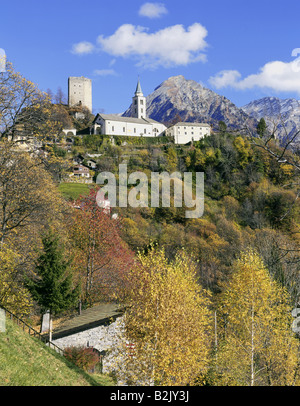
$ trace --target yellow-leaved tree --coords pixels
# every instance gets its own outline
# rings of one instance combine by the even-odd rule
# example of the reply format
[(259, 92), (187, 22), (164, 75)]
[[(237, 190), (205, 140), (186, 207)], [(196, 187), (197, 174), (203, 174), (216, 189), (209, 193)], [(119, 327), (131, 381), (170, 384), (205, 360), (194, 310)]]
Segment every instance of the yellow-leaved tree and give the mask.
[(133, 383), (163, 385), (193, 385), (198, 377), (206, 373), (209, 360), (211, 322), (209, 306), (210, 302), (210, 294), (203, 290), (196, 279), (195, 265), (191, 259), (184, 251), (179, 253), (171, 263), (167, 260), (163, 249), (152, 248), (147, 253), (139, 254), (138, 259), (130, 275), (130, 281), (132, 288), (128, 293), (127, 308), (125, 315), (125, 332), (127, 343), (133, 346), (132, 353), (123, 360), (127, 375)]
[(216, 360), (216, 371), (219, 376), (218, 384), (227, 385), (258, 386), (282, 386), (295, 384), (297, 365), (298, 342), (291, 328), (292, 322), (289, 298), (286, 290), (271, 278), (259, 255), (254, 250), (249, 250), (242, 253), (234, 266), (231, 277), (224, 291), (219, 311), (220, 317), (219, 327), (223, 324), (219, 338), (218, 348)]
[(19, 261), (19, 255), (4, 244), (2, 244), (0, 252), (0, 306), (4, 307), (16, 314), (16, 315), (24, 317), (29, 315), (33, 303), (29, 292), (26, 287), (23, 286), (22, 279), (20, 279), (20, 273), (18, 269)]

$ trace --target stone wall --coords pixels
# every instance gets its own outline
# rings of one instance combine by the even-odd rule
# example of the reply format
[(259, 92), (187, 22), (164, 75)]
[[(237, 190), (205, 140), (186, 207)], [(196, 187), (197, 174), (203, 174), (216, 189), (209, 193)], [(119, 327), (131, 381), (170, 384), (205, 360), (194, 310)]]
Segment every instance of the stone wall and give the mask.
[(93, 347), (99, 351), (106, 351), (107, 355), (104, 356), (103, 363), (103, 373), (110, 373), (113, 369), (113, 355), (114, 351), (118, 346), (120, 341), (120, 337), (122, 332), (123, 321), (123, 317), (119, 317), (114, 322), (107, 326), (100, 326), (61, 338), (52, 341), (54, 344), (63, 349), (73, 346), (80, 347), (80, 346), (89, 347)]

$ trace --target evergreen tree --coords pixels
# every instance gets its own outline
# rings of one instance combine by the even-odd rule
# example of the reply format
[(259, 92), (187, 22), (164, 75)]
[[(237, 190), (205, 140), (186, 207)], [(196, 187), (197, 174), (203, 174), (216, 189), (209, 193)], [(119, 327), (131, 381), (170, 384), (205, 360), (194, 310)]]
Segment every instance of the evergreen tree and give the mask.
[(259, 122), (256, 129), (257, 129), (257, 132), (260, 137), (263, 137), (267, 128), (266, 122), (265, 122), (264, 118), (261, 118), (259, 121)]
[(219, 131), (222, 133), (225, 133), (227, 129), (227, 126), (225, 122), (221, 120), (218, 122), (219, 127)]
[(60, 242), (59, 238), (50, 232), (42, 238), (43, 249), (37, 261), (35, 277), (30, 280), (27, 285), (33, 297), (39, 304), (43, 312), (49, 310), (51, 319), (52, 315), (57, 314), (72, 307), (78, 299), (78, 287), (72, 287), (72, 275), (68, 272), (70, 265), (70, 261), (67, 261), (64, 257), (64, 249)]

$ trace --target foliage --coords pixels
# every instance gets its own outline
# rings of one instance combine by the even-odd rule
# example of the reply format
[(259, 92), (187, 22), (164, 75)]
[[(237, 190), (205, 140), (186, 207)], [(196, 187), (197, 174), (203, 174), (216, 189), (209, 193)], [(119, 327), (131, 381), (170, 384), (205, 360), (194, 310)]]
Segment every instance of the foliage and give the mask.
[(224, 289), (220, 305), (220, 320), (223, 320), (223, 327), (217, 355), (217, 371), (221, 376), (221, 384), (246, 385), (252, 386), (257, 385), (293, 385), (297, 366), (298, 344), (291, 329), (292, 318), (290, 313), (291, 309), (287, 292), (276, 282), (271, 279), (267, 270), (256, 252), (250, 250), (241, 254), (240, 258), (236, 261), (230, 278)]
[(2, 244), (0, 252), (0, 306), (4, 307), (13, 313), (19, 316), (28, 316), (33, 305), (31, 296), (28, 290), (23, 285), (20, 279), (18, 267), (19, 257), (13, 250)]
[[(1, 75), (0, 82), (0, 136), (11, 137), (15, 136), (20, 124), (27, 135), (36, 131), (37, 126), (36, 115), (36, 111), (40, 109), (41, 104), (47, 101), (47, 96), (40, 91), (35, 84), (25, 78), (15, 71), (12, 64), (8, 62), (7, 64), (6, 71)], [(42, 121), (44, 121), (43, 117), (40, 117)]]
[(163, 249), (156, 249), (152, 247), (147, 254), (138, 254), (138, 261), (129, 276), (131, 289), (129, 289), (127, 299), (127, 310), (125, 317), (126, 340), (134, 344), (134, 359), (129, 358), (125, 371), (132, 372), (131, 379), (136, 382), (144, 376), (157, 385), (183, 385), (192, 384), (197, 376), (204, 373), (208, 365), (209, 348), (210, 314), (208, 307), (210, 302), (208, 293), (201, 289), (195, 276), (195, 267), (189, 257), (183, 252), (177, 255), (172, 262), (168, 262)]
[(97, 353), (91, 348), (71, 346), (64, 349), (64, 356), (70, 361), (79, 367), (87, 371), (93, 370), (99, 361), (99, 357)]
[[(159, 137), (147, 137), (121, 136), (115, 136), (113, 137), (117, 145), (120, 145), (125, 142), (126, 144), (138, 146), (141, 145), (152, 145), (159, 144), (163, 145), (166, 144), (173, 143), (173, 141), (172, 137), (165, 137), (167, 136)], [(108, 136), (103, 136), (106, 137), (110, 137)]]
[(63, 205), (63, 201), (57, 196), (59, 196), (50, 176), (41, 166), (38, 162), (33, 159), (25, 152), (17, 151), (12, 143), (2, 139), (0, 146), (0, 217), (1, 221), (0, 232), (0, 238), (2, 242), (19, 229), (28, 227), (35, 222), (43, 223), (43, 220), (48, 220), (54, 211), (59, 212), (59, 204)]
[(50, 314), (58, 314), (65, 310), (70, 308), (77, 303), (79, 294), (78, 287), (73, 287), (72, 276), (68, 271), (71, 263), (64, 258), (64, 251), (59, 238), (50, 231), (42, 238), (43, 246), (43, 252), (40, 253), (35, 270), (36, 276), (34, 276), (28, 281), (27, 285), (34, 298), (40, 306), (43, 312), (50, 310)]
[(70, 237), (73, 244), (74, 258), (74, 263), (79, 274), (82, 285), (82, 301), (90, 304), (97, 300), (111, 300), (118, 291), (124, 282), (124, 277), (129, 269), (133, 260), (133, 254), (124, 241), (120, 238), (120, 219), (114, 219), (104, 210), (98, 204), (96, 199), (97, 193), (97, 189), (91, 189), (89, 195), (80, 197), (75, 204), (78, 208), (73, 214), (70, 226)]
[(257, 128), (257, 134), (261, 137), (263, 137), (265, 134), (267, 127), (266, 123), (264, 118), (261, 118), (258, 123)]

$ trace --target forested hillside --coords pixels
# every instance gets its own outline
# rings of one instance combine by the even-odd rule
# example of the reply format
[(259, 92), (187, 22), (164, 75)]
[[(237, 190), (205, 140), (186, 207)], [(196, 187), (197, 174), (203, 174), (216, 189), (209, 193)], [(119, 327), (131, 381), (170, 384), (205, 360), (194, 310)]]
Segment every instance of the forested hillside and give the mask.
[[(126, 306), (124, 335), (121, 340), (120, 357), (115, 356), (115, 374), (125, 369), (128, 384), (183, 385), (299, 385), (299, 337), (292, 329), (293, 318), (290, 311), (299, 305), (300, 275), (299, 157), (282, 147), (262, 131), (254, 137), (237, 132), (230, 133), (223, 124), (218, 132), (190, 145), (176, 145), (166, 137), (148, 138), (128, 138), (78, 134), (69, 144), (60, 132), (63, 125), (59, 117), (73, 116), (64, 105), (51, 103), (44, 93), (9, 67), (0, 89), (0, 95), (5, 102), (1, 115), (0, 168), (0, 305), (24, 318), (36, 321), (46, 309), (54, 319), (70, 316), (78, 310), (79, 301), (84, 308), (98, 303), (114, 301)], [(119, 182), (119, 166), (127, 163), (128, 175), (133, 172), (143, 173), (150, 181), (152, 172), (204, 172), (204, 215), (199, 218), (185, 218), (185, 207), (116, 207), (107, 213), (98, 203), (96, 178), (100, 172), (112, 173)], [(73, 182), (69, 175), (75, 159), (80, 158), (85, 166), (90, 156), (94, 156), (93, 183)], [(27, 140), (33, 137), (39, 142), (31, 150), (22, 149), (23, 144), (17, 136), (21, 132)], [(128, 356), (127, 342), (134, 343), (135, 357)]]
[[(123, 218), (123, 237), (134, 251), (147, 247), (150, 241), (156, 242), (165, 248), (168, 257), (173, 257), (176, 251), (182, 247), (196, 256), (199, 275), (205, 286), (218, 291), (220, 281), (226, 277), (234, 260), (242, 250), (249, 246), (258, 250), (273, 276), (295, 288), (299, 269), (297, 258), (297, 248), (299, 244), (299, 204), (297, 198), (297, 185), (298, 175), (290, 164), (279, 163), (267, 152), (252, 145), (248, 138), (224, 132), (212, 135), (192, 146), (151, 146), (142, 150), (136, 155), (136, 148), (132, 146), (132, 155), (128, 161), (128, 170), (149, 172), (156, 170), (205, 172), (205, 209), (203, 217), (196, 219), (185, 219), (184, 208), (139, 208), (116, 209)], [(130, 154), (130, 147), (126, 146), (124, 153), (125, 160)], [(121, 162), (123, 157), (121, 151), (117, 161)], [(117, 171), (117, 165), (113, 168)]]

